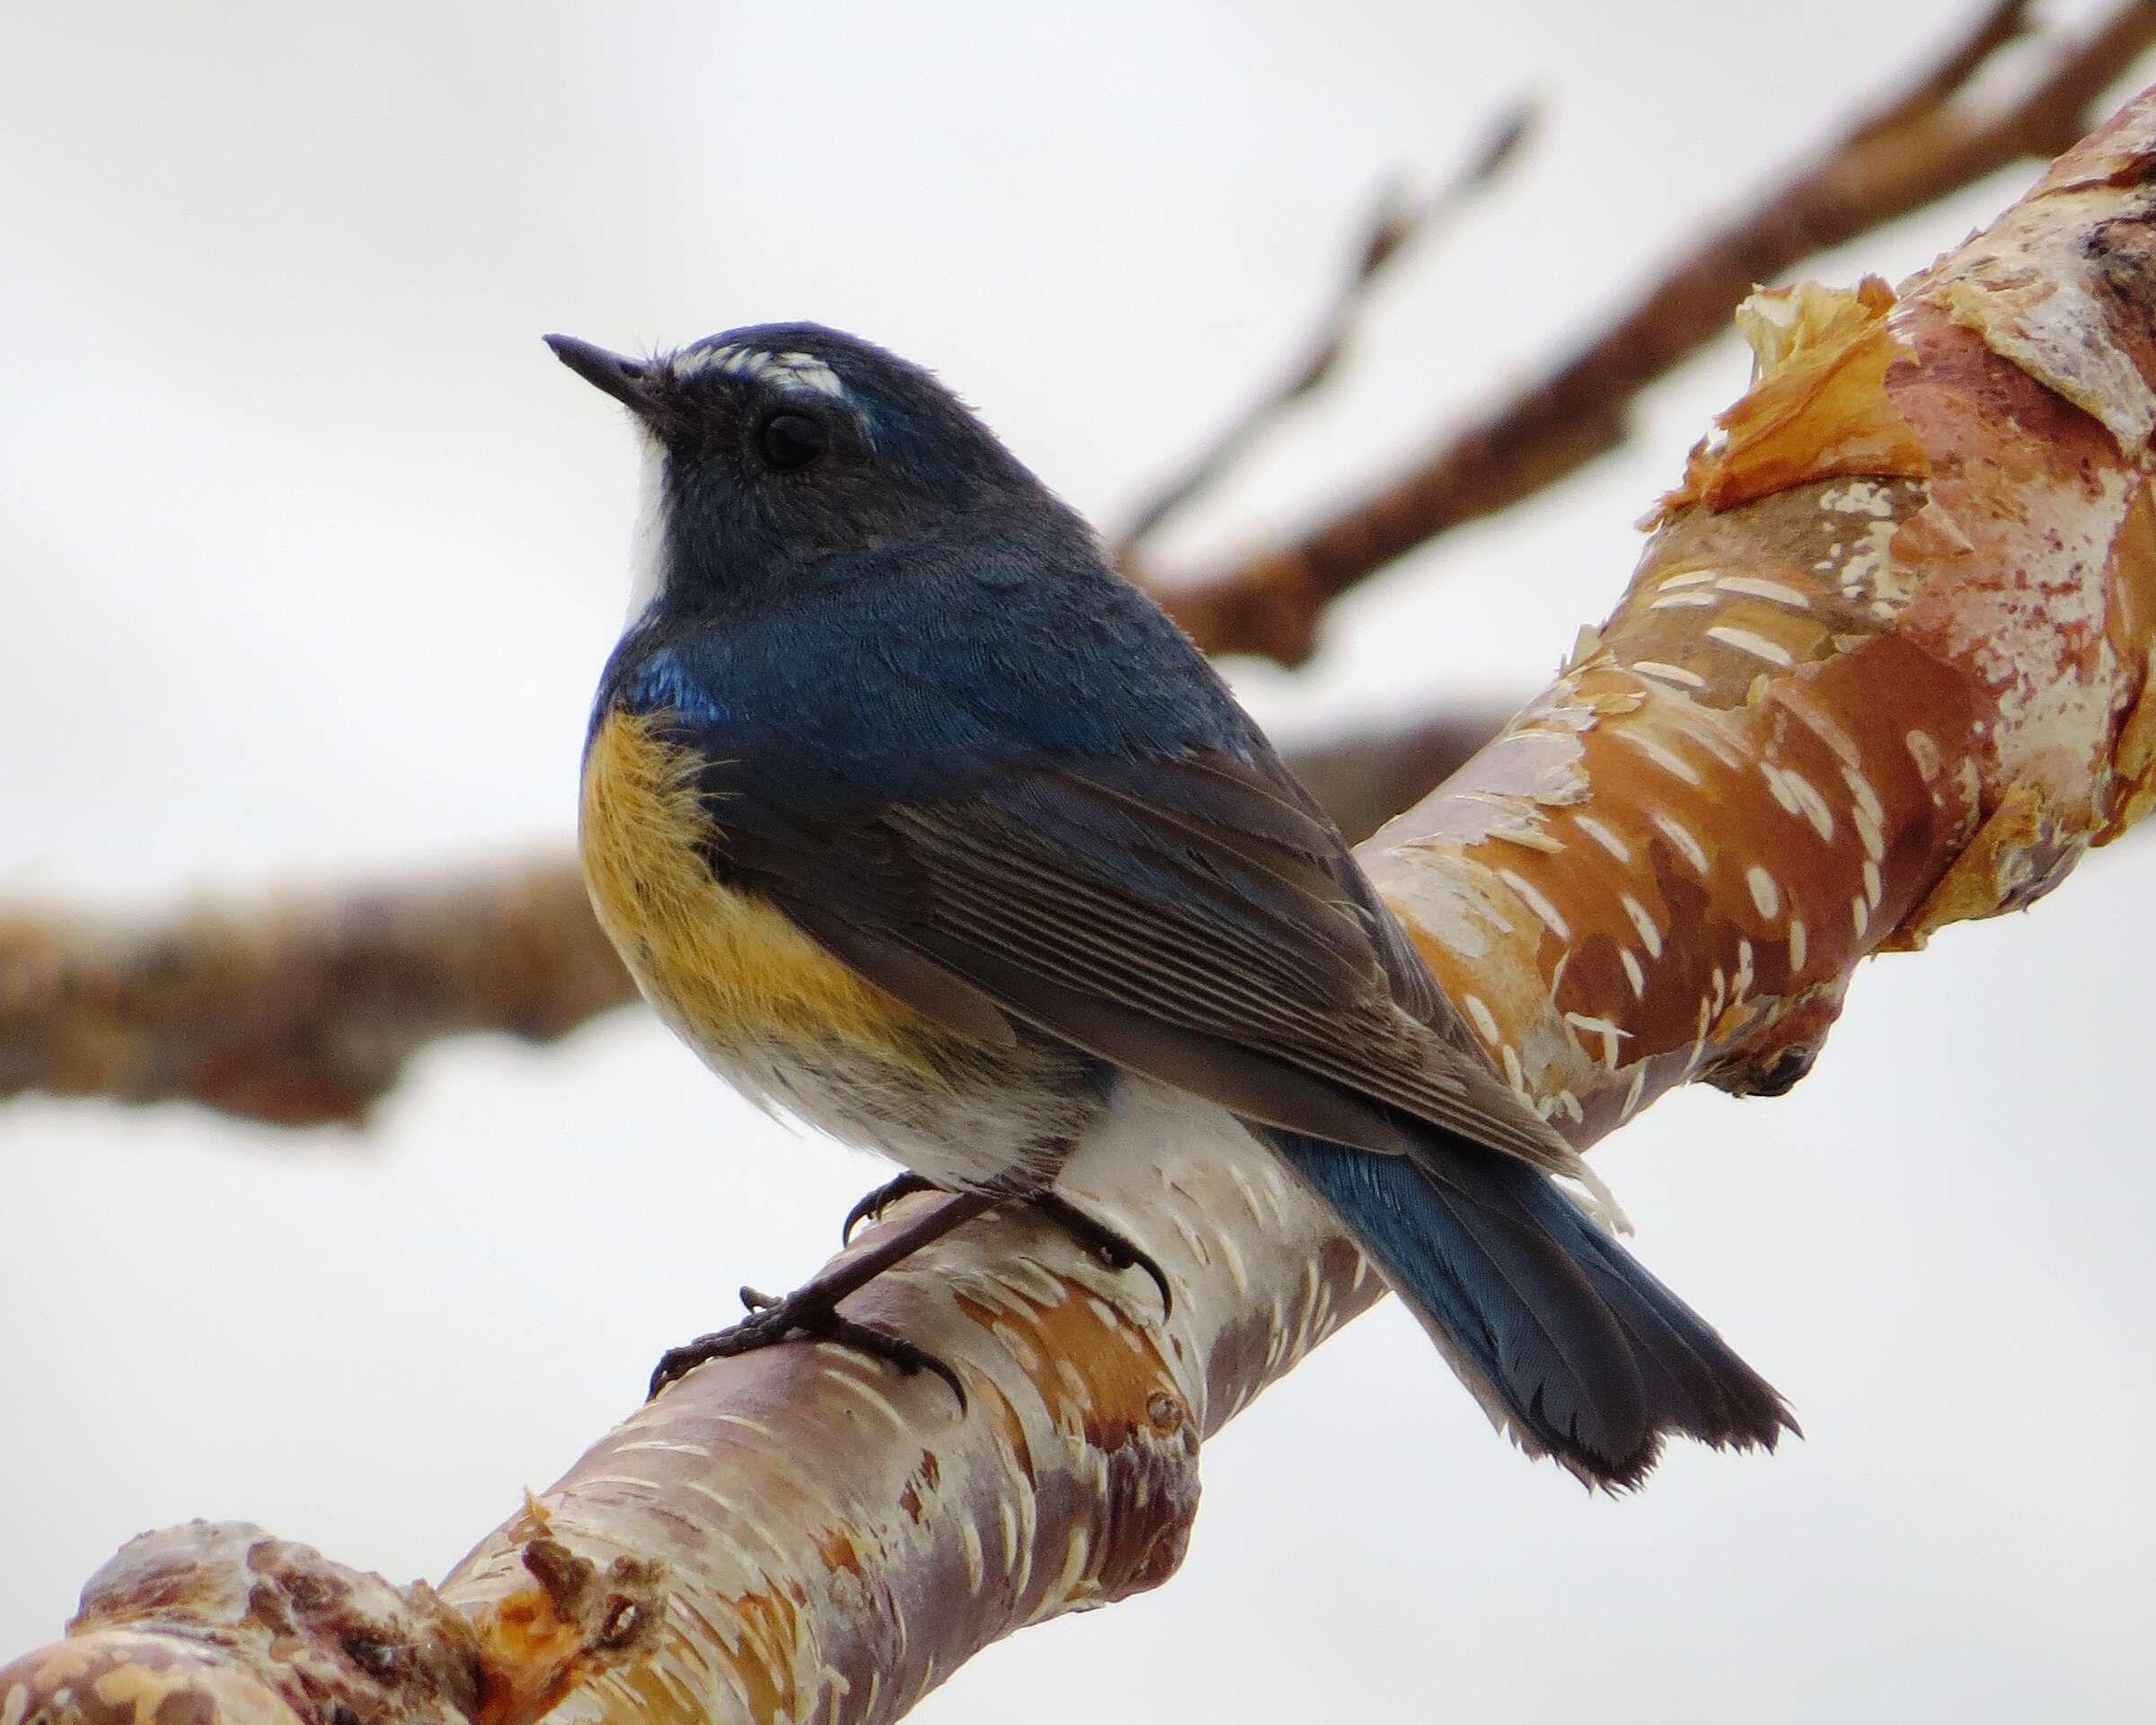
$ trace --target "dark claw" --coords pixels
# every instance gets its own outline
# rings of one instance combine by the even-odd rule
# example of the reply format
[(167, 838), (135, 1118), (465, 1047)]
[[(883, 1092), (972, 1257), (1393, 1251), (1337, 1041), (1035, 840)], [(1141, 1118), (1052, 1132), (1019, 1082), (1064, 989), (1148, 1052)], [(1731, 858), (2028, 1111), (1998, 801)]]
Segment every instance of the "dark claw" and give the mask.
[(1154, 1282), (1161, 1296), (1164, 1319), (1172, 1314), (1173, 1298), (1169, 1280), (1155, 1260), (1121, 1233), (1052, 1191), (1032, 1195), (1026, 1200), (1082, 1243), (1092, 1248), (1109, 1266), (1118, 1270), (1142, 1269)]
[(907, 1171), (868, 1192), (850, 1210), (842, 1227), (842, 1246), (850, 1243), (852, 1234), (865, 1221), (879, 1219), (885, 1209), (901, 1199), (919, 1192), (942, 1190), (921, 1175)]
[(668, 1349), (655, 1367), (649, 1383), (647, 1399), (656, 1397), (670, 1384), (709, 1360), (752, 1351), (784, 1340), (791, 1325), (785, 1321), (773, 1322), (766, 1314), (778, 1311), (776, 1306), (766, 1306), (749, 1318), (725, 1330), (702, 1335), (688, 1343)]
[(954, 1369), (939, 1357), (907, 1340), (842, 1318), (835, 1318), (833, 1329), (826, 1334), (819, 1334), (815, 1340), (832, 1341), (893, 1365), (909, 1377), (925, 1370), (941, 1377), (955, 1395), (961, 1418), (970, 1411), (966, 1389)]
[(648, 1394), (651, 1399), (694, 1368), (712, 1359), (739, 1356), (798, 1337), (805, 1340), (830, 1341), (893, 1366), (910, 1377), (925, 1369), (940, 1376), (955, 1394), (962, 1415), (969, 1410), (968, 1397), (956, 1372), (939, 1358), (910, 1341), (843, 1317), (822, 1301), (799, 1302), (792, 1296), (778, 1300), (745, 1287), (740, 1293), (752, 1315), (726, 1330), (707, 1334), (666, 1352), (652, 1373)]

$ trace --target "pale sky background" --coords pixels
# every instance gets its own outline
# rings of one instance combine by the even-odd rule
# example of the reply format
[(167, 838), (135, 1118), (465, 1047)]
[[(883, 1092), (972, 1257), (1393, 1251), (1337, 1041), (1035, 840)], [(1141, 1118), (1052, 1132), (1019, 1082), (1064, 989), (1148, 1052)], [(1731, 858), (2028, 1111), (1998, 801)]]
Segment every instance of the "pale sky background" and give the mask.
[[(452, 865), (566, 842), (588, 691), (620, 622), (635, 457), (621, 417), (546, 355), (548, 329), (628, 348), (797, 315), (851, 327), (940, 369), (1051, 483), (1104, 521), (1241, 398), (1306, 324), (1378, 180), (1398, 166), (1443, 172), (1514, 93), (1539, 93), (1549, 123), (1502, 190), (1391, 281), (1346, 380), (1180, 537), (1192, 553), (1256, 537), (1539, 361), (1710, 211), (1727, 207), (1966, 12), (1956, 0), (1091, 4), (1077, 24), (1019, 6), (44, 4), (10, 9), (0, 62), (0, 567), (7, 796), (0, 891), (152, 907), (191, 894)], [(940, 1723), (1146, 1719), (1722, 1721), (2143, 1719), (2156, 1685), (2149, 1158), (2147, 840), (2099, 856), (2036, 911), (1868, 969), (1815, 1075), (1780, 1102), (1681, 1094), (1598, 1154), (1639, 1225), (1639, 1251), (1791, 1396), (1810, 1437), (1768, 1462), (1679, 1449), (1641, 1496), (1609, 1503), (1506, 1448), (1397, 1308), (1355, 1325), (1211, 1446), (1189, 1562), (1155, 1596), (1022, 1634), (969, 1665), (915, 1715)], [(197, 1112), (15, 1101), (0, 1113), (0, 1653), (55, 1635), (82, 1581), (128, 1535), (194, 1516), (246, 1517), (394, 1579), (436, 1575), (629, 1407), (659, 1349), (733, 1315), (732, 1287), (806, 1275), (877, 1164), (762, 1123), (642, 1014), (619, 1014), (552, 1050), (466, 1040), (430, 1052), (365, 1134), (254, 1130)], [(1745, 369), (1727, 341), (1648, 402), (1630, 448), (1528, 510), (1453, 537), (1338, 608), (1318, 668), (1239, 676), (1255, 710), (1289, 737), (1465, 692), (1524, 695), (1621, 589), (1642, 510)], [(1812, 267), (1823, 278), (1906, 274), (2014, 197), (2026, 167)]]

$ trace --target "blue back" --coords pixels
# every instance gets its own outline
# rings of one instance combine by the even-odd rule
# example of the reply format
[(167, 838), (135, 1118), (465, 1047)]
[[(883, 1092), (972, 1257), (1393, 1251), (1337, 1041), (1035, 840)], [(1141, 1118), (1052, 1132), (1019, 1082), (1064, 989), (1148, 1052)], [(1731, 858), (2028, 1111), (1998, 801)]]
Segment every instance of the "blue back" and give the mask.
[(1152, 603), (1102, 566), (1088, 541), (1015, 516), (968, 524), (932, 545), (897, 542), (791, 572), (782, 594), (741, 589), (703, 597), (688, 615), (664, 605), (625, 636), (603, 677), (595, 710), (672, 711), (708, 759), (730, 759), (791, 801), (814, 787), (828, 797), (864, 792), (881, 801), (957, 795), (1003, 767), (1215, 749), (1249, 762), (1266, 748), (1206, 659)]

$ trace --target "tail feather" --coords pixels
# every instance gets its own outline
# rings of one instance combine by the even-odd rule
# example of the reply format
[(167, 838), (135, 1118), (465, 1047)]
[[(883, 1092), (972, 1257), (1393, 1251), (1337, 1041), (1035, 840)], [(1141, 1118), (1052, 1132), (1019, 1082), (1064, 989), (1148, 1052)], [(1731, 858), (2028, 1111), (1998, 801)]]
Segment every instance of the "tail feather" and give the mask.
[(1586, 1482), (1617, 1491), (1639, 1485), (1658, 1457), (1665, 1434), (1678, 1433), (1717, 1446), (1773, 1448), (1783, 1429), (1797, 1429), (1781, 1398), (1701, 1320), (1599, 1227), (1543, 1172), (1464, 1143), (1442, 1162), (1365, 1152), (1292, 1132), (1268, 1131), (1265, 1137), (1295, 1172), (1333, 1208), (1485, 1406), (1531, 1453), (1550, 1455)]

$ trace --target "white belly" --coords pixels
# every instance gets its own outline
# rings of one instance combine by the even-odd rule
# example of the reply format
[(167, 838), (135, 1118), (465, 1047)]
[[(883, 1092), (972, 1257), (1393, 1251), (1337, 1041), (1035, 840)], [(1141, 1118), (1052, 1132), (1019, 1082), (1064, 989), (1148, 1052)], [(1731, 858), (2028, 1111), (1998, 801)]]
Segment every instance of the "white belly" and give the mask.
[(750, 1040), (711, 1047), (687, 1024), (673, 1026), (715, 1071), (767, 1111), (782, 1114), (850, 1145), (880, 1154), (950, 1190), (1053, 1181), (1071, 1145), (1083, 1139), (1103, 1108), (1091, 1089), (1074, 1089), (1060, 1058), (1045, 1063), (1007, 1051), (985, 1052), (979, 1063), (962, 1059), (927, 1077), (916, 1063), (881, 1057), (857, 1043)]

